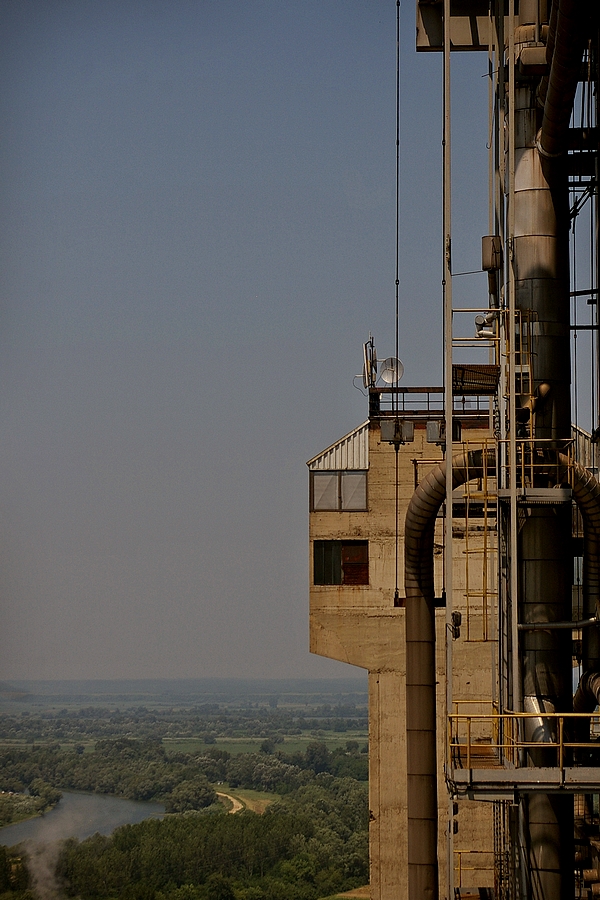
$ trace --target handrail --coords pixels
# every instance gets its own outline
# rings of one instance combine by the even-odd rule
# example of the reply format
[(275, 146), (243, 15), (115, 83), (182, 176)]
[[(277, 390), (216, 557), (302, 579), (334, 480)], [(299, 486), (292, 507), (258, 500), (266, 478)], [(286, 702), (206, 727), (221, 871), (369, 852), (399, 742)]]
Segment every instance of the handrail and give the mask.
[[(515, 482), (518, 490), (532, 488), (535, 483), (535, 476), (541, 473), (552, 474), (557, 485), (572, 487), (574, 438), (567, 438), (560, 440), (561, 453), (567, 456), (567, 479), (564, 478), (565, 463), (556, 456), (556, 440), (551, 438), (524, 437), (515, 439), (516, 449), (516, 459)], [(508, 445), (509, 439), (502, 439), (498, 441), (499, 446)], [(510, 470), (507, 473), (510, 479)]]
[[(454, 849), (455, 888), (459, 888), (463, 887), (462, 881), (464, 872), (493, 872), (494, 868), (494, 862), (493, 851), (485, 850), (461, 849)], [(465, 865), (463, 862), (463, 856), (487, 857), (487, 864), (475, 865)]]
[[(577, 759), (571, 761), (571, 751), (595, 751), (600, 754), (600, 744), (599, 740), (581, 739), (582, 726), (585, 721), (591, 723), (599, 718), (599, 713), (517, 712), (475, 714), (467, 713), (453, 713), (448, 716), (448, 764), (450, 768), (464, 767), (471, 770), (484, 749), (496, 752), (498, 765), (509, 762), (512, 767), (519, 768), (530, 767), (523, 751), (553, 752), (554, 760), (545, 758), (544, 767), (558, 769), (562, 772), (567, 765), (578, 765)], [(523, 725), (528, 720), (545, 724), (544, 735), (552, 738), (541, 741), (520, 737), (524, 731)]]

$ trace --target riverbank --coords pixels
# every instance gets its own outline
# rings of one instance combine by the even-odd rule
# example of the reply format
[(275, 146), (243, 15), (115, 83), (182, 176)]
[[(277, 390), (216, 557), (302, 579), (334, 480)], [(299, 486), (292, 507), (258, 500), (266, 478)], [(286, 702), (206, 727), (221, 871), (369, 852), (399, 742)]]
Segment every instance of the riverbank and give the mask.
[(0, 828), (0, 844), (9, 847), (25, 841), (40, 843), (56, 841), (71, 837), (82, 840), (96, 833), (109, 835), (117, 828), (126, 824), (135, 824), (151, 817), (163, 818), (165, 811), (165, 805), (157, 802), (134, 801), (112, 796), (79, 792), (64, 791), (61, 799), (55, 807), (42, 816), (36, 816)]
[(0, 828), (43, 816), (57, 805), (62, 795), (59, 791), (55, 792), (55, 799), (49, 800), (23, 792), (0, 791)]

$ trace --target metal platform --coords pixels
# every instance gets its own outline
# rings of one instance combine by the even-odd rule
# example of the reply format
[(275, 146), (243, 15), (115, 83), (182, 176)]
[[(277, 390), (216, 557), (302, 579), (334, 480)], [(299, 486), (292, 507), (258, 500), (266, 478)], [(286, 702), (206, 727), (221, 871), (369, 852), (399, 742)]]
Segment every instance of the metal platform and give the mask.
[(539, 767), (505, 768), (491, 768), (451, 769), (446, 776), (451, 792), (461, 795), (478, 796), (485, 799), (507, 798), (511, 795), (536, 791), (547, 793), (559, 792), (566, 793), (600, 793), (600, 767)]

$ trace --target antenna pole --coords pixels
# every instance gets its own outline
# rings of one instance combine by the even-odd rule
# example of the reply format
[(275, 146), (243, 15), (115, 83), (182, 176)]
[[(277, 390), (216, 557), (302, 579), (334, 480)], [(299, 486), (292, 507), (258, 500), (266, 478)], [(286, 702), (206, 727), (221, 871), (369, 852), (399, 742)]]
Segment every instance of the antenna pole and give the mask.
[[(396, 0), (396, 159), (395, 200), (395, 359), (399, 360), (399, 229), (400, 207), (400, 0)], [(394, 606), (400, 606), (399, 585), (399, 532), (400, 528), (399, 517), (399, 443), (395, 441), (395, 575)], [(395, 432), (399, 432), (398, 410), (399, 410), (397, 383), (396, 381), (392, 396), (393, 409), (395, 416)]]
[[(452, 699), (453, 643), (449, 636), (452, 632), (453, 590), (453, 550), (452, 537), (453, 515), (452, 497), (453, 481), (452, 463), (453, 433), (453, 394), (452, 363), (453, 333), (451, 237), (451, 215), (452, 193), (451, 170), (451, 48), (450, 25), (451, 17), (450, 0), (444, 0), (443, 44), (443, 258), (444, 356), (444, 397), (446, 472), (446, 492), (444, 528), (444, 585), (446, 600), (445, 634), (446, 652), (446, 698), (445, 721), (452, 710)], [(453, 834), (449, 827), (447, 847), (447, 862), (448, 896), (454, 895)]]

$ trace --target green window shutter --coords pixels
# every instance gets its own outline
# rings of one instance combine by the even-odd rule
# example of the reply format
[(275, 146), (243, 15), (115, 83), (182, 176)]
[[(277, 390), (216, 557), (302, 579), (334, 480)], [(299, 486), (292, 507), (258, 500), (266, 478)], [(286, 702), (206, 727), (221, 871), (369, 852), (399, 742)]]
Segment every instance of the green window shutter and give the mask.
[(341, 551), (342, 545), (341, 541), (328, 541), (318, 540), (314, 542), (313, 560), (314, 558), (314, 584), (319, 585), (330, 585), (342, 583)]

